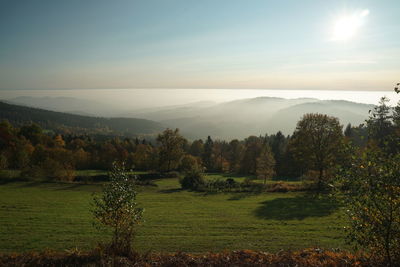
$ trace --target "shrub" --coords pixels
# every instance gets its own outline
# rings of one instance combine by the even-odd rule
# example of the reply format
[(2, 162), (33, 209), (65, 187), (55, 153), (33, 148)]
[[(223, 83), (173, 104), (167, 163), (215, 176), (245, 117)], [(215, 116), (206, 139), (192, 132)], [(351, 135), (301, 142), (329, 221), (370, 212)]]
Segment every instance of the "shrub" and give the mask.
[(235, 181), (235, 180), (231, 178), (227, 178), (226, 180), (219, 179), (215, 179), (208, 182), (207, 183), (207, 190), (213, 192), (229, 192), (234, 191), (239, 189), (240, 185), (240, 184)]
[(290, 188), (288, 184), (287, 183), (279, 182), (274, 184), (273, 184), (269, 186), (268, 191), (271, 192), (286, 192), (290, 191)]
[(287, 192), (304, 191), (308, 189), (308, 188), (304, 183), (302, 184), (291, 184), (284, 182), (278, 182), (271, 184), (267, 185), (267, 191), (270, 192)]
[(194, 169), (186, 173), (182, 179), (180, 179), (180, 183), (182, 188), (184, 189), (188, 189), (200, 191), (204, 190), (206, 186), (206, 182), (201, 171), (197, 170)]
[(37, 164), (28, 166), (23, 169), (20, 176), (23, 178), (32, 179), (42, 179), (54, 181), (73, 181), (75, 177), (75, 171), (72, 165), (67, 163), (61, 163), (53, 159), (48, 158), (44, 162)]

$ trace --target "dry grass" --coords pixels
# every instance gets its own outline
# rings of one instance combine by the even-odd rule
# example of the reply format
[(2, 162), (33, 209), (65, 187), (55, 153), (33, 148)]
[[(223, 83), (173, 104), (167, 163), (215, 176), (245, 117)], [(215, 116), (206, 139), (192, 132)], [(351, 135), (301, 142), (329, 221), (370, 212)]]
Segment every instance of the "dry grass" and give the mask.
[(218, 253), (196, 254), (196, 255), (185, 253), (163, 254), (143, 254), (131, 253), (131, 255), (122, 256), (118, 256), (107, 253), (103, 250), (99, 248), (89, 252), (84, 252), (76, 250), (63, 252), (43, 251), (45, 252), (33, 252), (18, 254), (0, 254), (0, 266), (299, 266), (297, 267), (307, 266), (311, 267), (316, 266), (381, 266), (382, 263), (372, 262), (364, 255), (359, 254), (355, 255), (348, 252), (316, 249), (307, 249), (293, 252), (287, 251), (282, 251), (275, 254), (248, 250), (234, 251)]

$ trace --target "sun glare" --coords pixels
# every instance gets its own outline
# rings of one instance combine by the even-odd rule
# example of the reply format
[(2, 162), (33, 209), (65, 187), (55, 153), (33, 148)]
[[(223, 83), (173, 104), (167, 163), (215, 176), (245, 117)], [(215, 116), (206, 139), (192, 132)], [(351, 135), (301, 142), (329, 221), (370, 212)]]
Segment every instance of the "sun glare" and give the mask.
[(355, 13), (350, 15), (346, 15), (341, 17), (336, 21), (334, 25), (333, 32), (332, 40), (337, 41), (343, 41), (351, 39), (357, 32), (360, 27), (364, 24), (366, 16), (368, 16), (369, 12), (367, 9), (360, 12)]

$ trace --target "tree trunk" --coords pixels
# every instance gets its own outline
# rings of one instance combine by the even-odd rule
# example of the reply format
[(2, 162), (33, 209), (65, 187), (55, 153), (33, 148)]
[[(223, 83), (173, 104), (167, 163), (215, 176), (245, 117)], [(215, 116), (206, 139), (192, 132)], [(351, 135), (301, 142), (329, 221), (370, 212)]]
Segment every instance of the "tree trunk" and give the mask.
[(323, 172), (323, 168), (319, 168), (318, 185), (317, 183), (318, 191), (321, 191), (322, 190), (322, 186)]

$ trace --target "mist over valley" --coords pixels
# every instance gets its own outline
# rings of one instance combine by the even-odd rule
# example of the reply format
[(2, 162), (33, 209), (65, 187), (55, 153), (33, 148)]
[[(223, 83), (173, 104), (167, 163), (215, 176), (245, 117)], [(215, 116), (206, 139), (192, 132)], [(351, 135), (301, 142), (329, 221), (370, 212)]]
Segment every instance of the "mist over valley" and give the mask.
[[(337, 117), (344, 126), (348, 124), (357, 125), (364, 123), (368, 116), (368, 111), (373, 108), (374, 104), (359, 103), (346, 100), (322, 100), (310, 97), (294, 98), (288, 98), (268, 96), (259, 96), (251, 98), (244, 98), (229, 100), (232, 96), (225, 97), (225, 101), (212, 101), (205, 97), (193, 103), (194, 98), (184, 98), (178, 103), (172, 104), (167, 99), (155, 107), (151, 105), (136, 105), (134, 100), (132, 105), (115, 105), (111, 99), (107, 102), (99, 100), (99, 94), (90, 99), (68, 96), (19, 96), (7, 99), (7, 103), (90, 117), (119, 118), (145, 119), (161, 126), (171, 128), (179, 128), (184, 135), (190, 139), (206, 138), (209, 134), (214, 138), (227, 140), (236, 138), (240, 139), (252, 135), (272, 134), (280, 131), (286, 135), (292, 134), (297, 122), (305, 113), (321, 113)], [(136, 131), (131, 134), (148, 133), (147, 129), (144, 131)], [(140, 101), (140, 97), (136, 97), (135, 101)], [(143, 100), (147, 98), (142, 96)]]

